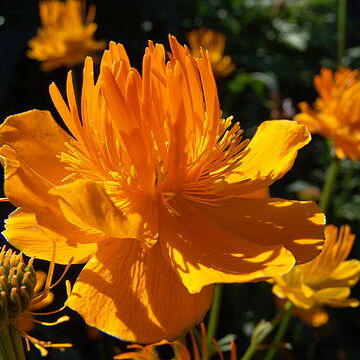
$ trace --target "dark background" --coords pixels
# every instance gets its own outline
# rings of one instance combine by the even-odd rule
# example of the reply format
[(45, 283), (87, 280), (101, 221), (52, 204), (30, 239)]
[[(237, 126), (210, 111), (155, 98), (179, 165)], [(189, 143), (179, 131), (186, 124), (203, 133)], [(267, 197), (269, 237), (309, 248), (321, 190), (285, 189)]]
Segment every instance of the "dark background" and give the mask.
[[(252, 135), (258, 124), (269, 118), (289, 118), (297, 111), (296, 104), (304, 100), (312, 102), (317, 97), (311, 81), (322, 66), (336, 68), (336, 16), (337, 0), (295, 0), (291, 1), (251, 0), (165, 0), (140, 1), (99, 0), (94, 2), (97, 7), (96, 22), (98, 26), (96, 38), (121, 42), (125, 45), (133, 65), (139, 68), (148, 38), (166, 44), (168, 33), (175, 34), (182, 43), (186, 42), (185, 32), (202, 25), (222, 31), (227, 37), (226, 54), (231, 56), (237, 68), (229, 77), (218, 82), (220, 101), (225, 115), (233, 114), (236, 121), (240, 121), (248, 136)], [(40, 70), (39, 63), (26, 57), (27, 41), (34, 36), (39, 25), (38, 2), (34, 0), (0, 0), (0, 118), (2, 122), (9, 115), (36, 108), (49, 110), (57, 116), (48, 94), (48, 86), (53, 80), (63, 90), (67, 68), (61, 68), (45, 73)], [(315, 330), (293, 319), (287, 339), (293, 346), (292, 351), (283, 351), (278, 357), (284, 359), (334, 359), (343, 360), (360, 358), (360, 315), (357, 309), (330, 309), (331, 321), (325, 326)], [(269, 284), (263, 283), (226, 286), (217, 339), (229, 333), (236, 334), (239, 354), (243, 353), (248, 343), (252, 327), (262, 318), (270, 320), (276, 311)], [(71, 341), (75, 346), (64, 353), (55, 350), (51, 351), (50, 359), (111, 359), (115, 349), (124, 348), (125, 344), (99, 332), (90, 331), (76, 313), (66, 310), (72, 316), (72, 322), (54, 327), (37, 326), (34, 334), (42, 339), (56, 342)], [(302, 150), (293, 169), (271, 189), (272, 195), (287, 198), (295, 199), (299, 191), (310, 185), (321, 188), (330, 158), (325, 141), (315, 135), (311, 144)], [(344, 161), (328, 217), (328, 223), (340, 224), (349, 223), (358, 235), (360, 230), (360, 164)], [(360, 64), (360, 1), (348, 0), (346, 65), (357, 69)], [(55, 307), (65, 299), (63, 285), (57, 291)], [(6, 218), (11, 209), (10, 205), (1, 203), (1, 218)], [(69, 272), (68, 279), (74, 280), (82, 267), (76, 266)], [(360, 245), (356, 244), (351, 256), (360, 258)], [(28, 354), (29, 359), (41, 358), (35, 349)], [(162, 356), (167, 359), (172, 354), (163, 349)], [(39, 267), (46, 269), (46, 264), (38, 261)], [(360, 297), (359, 288), (355, 288), (354, 295)], [(253, 358), (263, 358), (261, 352)]]

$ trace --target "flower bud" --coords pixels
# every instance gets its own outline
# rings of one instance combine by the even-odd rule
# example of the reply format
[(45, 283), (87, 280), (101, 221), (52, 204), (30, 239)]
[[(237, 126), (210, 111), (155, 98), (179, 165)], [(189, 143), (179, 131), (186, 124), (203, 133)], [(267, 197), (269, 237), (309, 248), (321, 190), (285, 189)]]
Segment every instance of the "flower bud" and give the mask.
[(10, 249), (6, 251), (5, 246), (1, 248), (0, 255), (0, 321), (8, 321), (9, 318), (14, 318), (28, 308), (34, 293), (34, 289), (36, 282), (36, 275), (32, 265), (32, 260), (30, 260), (28, 264), (25, 264), (22, 254), (18, 254)]

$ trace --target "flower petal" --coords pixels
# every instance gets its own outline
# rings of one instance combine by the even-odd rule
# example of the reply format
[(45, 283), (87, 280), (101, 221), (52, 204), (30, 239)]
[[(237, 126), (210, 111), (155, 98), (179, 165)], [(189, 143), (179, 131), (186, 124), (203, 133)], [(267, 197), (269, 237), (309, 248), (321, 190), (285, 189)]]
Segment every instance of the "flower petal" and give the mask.
[(283, 245), (292, 252), (298, 263), (307, 262), (317, 256), (322, 248), (324, 241), (324, 225), (325, 219), (324, 215), (314, 202), (308, 201), (303, 202), (297, 201), (285, 200), (276, 198), (262, 199), (235, 198), (224, 201), (220, 206), (208, 206), (197, 203), (192, 204), (220, 225), (221, 227), (257, 244), (272, 245)]
[(68, 173), (65, 169), (64, 166), (57, 157), (61, 152), (66, 150), (64, 143), (69, 141), (71, 138), (55, 121), (48, 111), (32, 110), (20, 114), (8, 117), (0, 128), (0, 144), (10, 146), (16, 153), (17, 160), (22, 164), (24, 164), (49, 182), (56, 184), (60, 184), (61, 179)]
[(319, 290), (315, 293), (314, 297), (317, 303), (319, 303), (336, 307), (358, 306), (359, 302), (355, 299), (349, 299), (350, 291), (349, 287), (336, 287), (332, 288), (327, 288)]
[(134, 213), (126, 216), (114, 205), (101, 184), (86, 180), (76, 180), (74, 182), (51, 189), (49, 193), (57, 197), (59, 200), (60, 207), (66, 219), (71, 223), (86, 231), (95, 231), (99, 233), (103, 233), (110, 237), (121, 238), (129, 237), (136, 238), (138, 233), (139, 228), (141, 221), (140, 215)]
[(0, 149), (0, 155), (3, 161), (5, 169), (5, 193), (9, 200), (15, 205), (33, 211), (40, 213), (49, 208), (56, 212), (56, 201), (47, 194), (52, 185), (44, 178), (25, 163), (22, 163), (17, 157), (17, 152), (8, 145), (3, 145)]
[[(238, 229), (236, 224), (232, 224), (232, 216), (227, 226), (222, 222), (226, 216), (222, 215), (223, 206), (213, 207), (214, 213), (203, 211), (207, 207), (185, 200), (177, 199), (171, 206), (175, 209), (178, 215), (174, 216), (165, 212), (160, 216), (159, 241), (163, 248), (163, 252), (168, 258), (170, 263), (178, 273), (184, 284), (191, 293), (196, 293), (204, 286), (215, 283), (246, 282), (258, 280), (285, 273), (293, 267), (295, 260), (292, 254), (284, 248), (281, 239), (277, 240), (278, 244), (261, 244), (248, 236), (246, 228)], [(257, 229), (258, 233), (269, 230), (271, 235), (272, 226), (258, 223)], [(274, 228), (272, 234), (285, 237), (288, 233), (284, 231), (276, 232)], [(262, 217), (257, 214), (257, 219)], [(240, 218), (242, 213), (238, 213)]]
[(257, 190), (257, 189), (271, 185), (277, 179), (281, 178), (292, 166), (299, 150), (309, 142), (311, 138), (309, 133), (304, 125), (300, 125), (293, 121), (282, 120), (264, 121), (258, 128), (256, 133), (245, 150), (249, 152), (243, 158), (239, 167), (226, 177), (225, 180), (228, 184), (234, 184), (242, 182), (239, 186), (238, 191), (245, 193)]
[(300, 318), (303, 321), (311, 326), (315, 327), (319, 327), (327, 323), (328, 321), (329, 316), (327, 312), (319, 306), (315, 306), (309, 309), (295, 308), (294, 310), (294, 314)]
[[(48, 232), (47, 237), (51, 237), (56, 235), (56, 241), (64, 242), (74, 248), (77, 242), (81, 244), (84, 243), (97, 242), (100, 235), (83, 231), (66, 220), (60, 210), (57, 198), (48, 194), (48, 191), (52, 188), (52, 184), (28, 167), (26, 163), (21, 164), (18, 160), (16, 152), (6, 144), (0, 148), (0, 153), (5, 160), (5, 193), (12, 203), (20, 207), (26, 212), (35, 214), (31, 220), (17, 219), (11, 219), (16, 213), (15, 211), (7, 221), (7, 230), (4, 234), (9, 242), (29, 255), (34, 255), (50, 261), (52, 257), (52, 242), (46, 242), (47, 246), (39, 245), (44, 250), (40, 252), (32, 252), (29, 242), (24, 242), (18, 235), (21, 228), (23, 232), (28, 232), (28, 221), (31, 229), (32, 223), (41, 226), (41, 233)], [(67, 263), (70, 259), (68, 250), (68, 254), (61, 260), (61, 256), (57, 257), (61, 263)], [(81, 255), (77, 262), (85, 262), (83, 255)], [(14, 233), (13, 228), (17, 229)], [(40, 233), (39, 238), (43, 237)], [(39, 244), (45, 243), (45, 239), (44, 241)]]
[(360, 261), (355, 259), (352, 260), (344, 261), (330, 274), (328, 279), (323, 284), (322, 286), (331, 287), (353, 286), (359, 281), (360, 275)]
[[(70, 141), (71, 137), (57, 125), (49, 112), (45, 111), (34, 110), (7, 118), (5, 122), (0, 128), (0, 137), (1, 143), (0, 154), (4, 162), (5, 170), (5, 194), (13, 204), (29, 212), (36, 213), (37, 222), (42, 225), (70, 239), (82, 239), (85, 234), (79, 234), (79, 230), (65, 220), (61, 212), (56, 198), (48, 194), (49, 190), (60, 183), (68, 173), (63, 164), (59, 161), (58, 156), (61, 152), (66, 150), (64, 143)], [(8, 236), (9, 241), (15, 244), (16, 240), (12, 241), (10, 232)]]
[(74, 257), (74, 263), (85, 263), (90, 257), (96, 251), (97, 247), (96, 243), (81, 243), (86, 235), (82, 235), (82, 238), (78, 238), (76, 242), (70, 243), (67, 238), (45, 227), (39, 225), (34, 214), (17, 209), (10, 216), (6, 221), (6, 229), (3, 233), (8, 242), (29, 256), (33, 256), (50, 261), (52, 259), (53, 251), (53, 240), (56, 244), (55, 255), (55, 259), (57, 263), (67, 264), (72, 257)]
[(136, 239), (113, 239), (100, 247), (98, 252), (92, 257), (81, 273), (67, 302), (68, 306), (80, 313), (80, 314), (90, 326), (94, 326), (114, 336), (130, 341), (135, 341), (145, 343), (154, 342), (164, 338), (171, 339), (181, 335), (198, 322), (210, 306), (212, 295), (212, 288), (208, 287), (196, 295), (189, 294), (186, 288), (182, 285), (174, 271), (168, 266), (162, 255), (158, 245), (146, 250), (141, 246), (141, 242)]

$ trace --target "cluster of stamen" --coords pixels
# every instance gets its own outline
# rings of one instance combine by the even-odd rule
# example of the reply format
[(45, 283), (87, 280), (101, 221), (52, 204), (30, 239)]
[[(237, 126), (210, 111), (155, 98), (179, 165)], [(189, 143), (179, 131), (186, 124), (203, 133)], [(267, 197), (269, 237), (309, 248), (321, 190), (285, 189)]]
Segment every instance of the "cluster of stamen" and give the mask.
[(33, 258), (31, 258), (27, 265), (25, 265), (22, 254), (17, 254), (10, 249), (6, 251), (4, 246), (0, 253), (0, 319), (3, 320), (15, 317), (26, 310), (29, 306), (33, 297), (36, 283), (36, 276), (33, 267)]
[[(52, 326), (69, 320), (69, 316), (63, 316), (52, 322), (46, 322), (35, 319), (33, 316), (54, 314), (60, 312), (66, 307), (65, 305), (56, 310), (42, 313), (30, 311), (32, 307), (46, 299), (49, 294), (51, 289), (60, 283), (64, 277), (72, 262), (71, 259), (60, 277), (56, 282), (52, 283), (53, 274), (55, 265), (54, 261), (55, 253), (55, 246), (54, 244), (53, 260), (50, 264), (44, 287), (41, 291), (36, 291), (37, 280), (36, 273), (33, 266), (34, 258), (32, 257), (26, 264), (23, 257), (22, 253), (19, 254), (10, 249), (8, 251), (4, 245), (0, 250), (0, 327), (10, 327), (19, 333), (25, 340), (29, 351), (31, 342), (39, 350), (42, 356), (46, 356), (48, 352), (45, 348), (57, 348), (61, 349), (71, 347), (71, 344), (65, 343), (55, 343), (39, 340), (31, 336), (22, 329), (19, 322), (21, 318), (29, 320), (34, 323), (38, 323), (43, 325)], [(70, 295), (70, 283), (66, 281), (67, 294)]]

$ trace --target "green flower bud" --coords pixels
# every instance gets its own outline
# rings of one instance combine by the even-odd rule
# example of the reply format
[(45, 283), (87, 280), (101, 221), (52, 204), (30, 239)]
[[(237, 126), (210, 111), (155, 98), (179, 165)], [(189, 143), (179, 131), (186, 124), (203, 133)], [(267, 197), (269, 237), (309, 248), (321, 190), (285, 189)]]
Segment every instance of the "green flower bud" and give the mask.
[(18, 315), (26, 310), (29, 306), (32, 298), (34, 294), (34, 290), (36, 282), (36, 275), (32, 265), (32, 258), (27, 265), (25, 263), (22, 254), (18, 254), (10, 249), (6, 251), (5, 247), (2, 247), (0, 253), (0, 322), (7, 322), (10, 318), (14, 318)]

